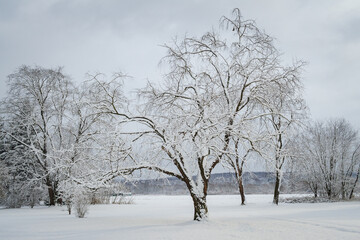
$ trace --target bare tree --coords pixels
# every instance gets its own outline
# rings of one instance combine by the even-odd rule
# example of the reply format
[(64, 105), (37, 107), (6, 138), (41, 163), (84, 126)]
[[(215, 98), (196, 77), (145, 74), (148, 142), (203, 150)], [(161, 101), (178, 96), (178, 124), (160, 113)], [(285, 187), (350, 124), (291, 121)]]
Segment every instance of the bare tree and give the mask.
[[(239, 17), (232, 20), (225, 17), (221, 20), (223, 24), (234, 31), (238, 31), (238, 36), (239, 41), (234, 43), (235, 45), (234, 57), (230, 63), (228, 74), (230, 80), (233, 76), (229, 73), (234, 69), (240, 75), (237, 90), (242, 98), (247, 100), (246, 104), (237, 101), (227, 97), (225, 105), (231, 111), (228, 111), (229, 116), (235, 116), (235, 123), (231, 133), (233, 144), (228, 145), (227, 161), (228, 165), (234, 170), (238, 182), (242, 203), (244, 205), (245, 199), (242, 177), (243, 169), (251, 152), (255, 152), (261, 156), (271, 159), (264, 147), (264, 141), (268, 145), (274, 137), (277, 138), (275, 145), (277, 156), (275, 157), (276, 181), (274, 199), (278, 198), (280, 185), (280, 170), (286, 158), (279, 156), (282, 151), (282, 138), (284, 134), (284, 126), (281, 126), (280, 121), (288, 121), (287, 125), (295, 121), (293, 116), (301, 114), (305, 108), (301, 94), (301, 87), (300, 72), (305, 62), (300, 61), (296, 62), (291, 66), (283, 66), (280, 62), (280, 55), (273, 44), (272, 38), (264, 33), (257, 29), (253, 21), (242, 21), (239, 10), (235, 8), (234, 12)], [(231, 110), (233, 103), (241, 103), (241, 109), (233, 111)], [(274, 130), (269, 133), (267, 126), (269, 119)], [(231, 90), (225, 88), (224, 92), (231, 92)], [(260, 126), (265, 123), (265, 127)]]
[(264, 110), (269, 113), (269, 114), (262, 117), (262, 122), (264, 125), (265, 133), (268, 137), (268, 139), (264, 141), (267, 146), (263, 155), (274, 166), (275, 172), (275, 181), (273, 203), (278, 204), (282, 177), (282, 169), (286, 162), (294, 158), (297, 151), (294, 143), (296, 135), (306, 117), (306, 106), (302, 97), (302, 85), (301, 85), (299, 69), (295, 69), (292, 73), (291, 80), (287, 82), (288, 86), (278, 85), (277, 93), (268, 100), (269, 104), (264, 105)]
[(98, 76), (94, 76), (94, 81), (98, 83), (101, 90), (97, 95), (102, 97), (98, 102), (98, 109), (103, 112), (119, 116), (126, 123), (137, 123), (139, 131), (131, 131), (127, 133), (134, 136), (134, 141), (141, 143), (141, 150), (147, 150), (146, 157), (137, 167), (152, 169), (177, 178), (185, 183), (193, 200), (194, 206), (194, 220), (201, 220), (207, 217), (208, 211), (206, 201), (209, 179), (213, 170), (226, 155), (230, 155), (235, 151), (230, 149), (230, 142), (233, 135), (240, 139), (246, 135), (245, 123), (253, 121), (268, 113), (259, 111), (258, 105), (272, 103), (267, 101), (269, 95), (273, 97), (277, 90), (276, 86), (291, 87), (290, 82), (297, 80), (293, 76), (302, 63), (297, 63), (291, 67), (284, 67), (280, 64), (278, 52), (273, 45), (272, 38), (258, 29), (253, 20), (243, 20), (238, 9), (234, 9), (232, 18), (222, 17), (219, 31), (208, 32), (198, 38), (194, 37), (186, 37), (180, 41), (176, 41), (171, 45), (164, 45), (169, 52), (162, 62), (168, 64), (169, 70), (164, 83), (158, 86), (149, 83), (148, 87), (138, 92), (144, 104), (138, 107), (138, 114), (131, 114), (124, 110), (119, 92), (120, 85), (116, 84), (116, 80), (106, 83), (99, 80)]
[(302, 136), (301, 146), (302, 152), (302, 156), (299, 161), (301, 166), (305, 166), (309, 171), (305, 172), (305, 180), (309, 183), (311, 188), (314, 192), (315, 196), (320, 195), (324, 195), (330, 198), (340, 197), (343, 199), (348, 199), (352, 197), (358, 181), (360, 164), (360, 145), (358, 136), (358, 132), (353, 129), (350, 124), (343, 119), (331, 120), (325, 123), (316, 123), (309, 127), (308, 131)]
[[(8, 119), (8, 125), (12, 128), (16, 127), (24, 129), (25, 139), (21, 139), (15, 134), (11, 134), (11, 131), (7, 131), (11, 138), (27, 149), (33, 156), (28, 156), (31, 160), (31, 165), (34, 169), (33, 173), (34, 177), (43, 182), (47, 187), (50, 205), (54, 205), (57, 197), (57, 187), (58, 181), (57, 176), (57, 172), (52, 170), (52, 167), (57, 160), (53, 151), (60, 149), (62, 145), (63, 138), (62, 134), (63, 130), (63, 122), (69, 89), (70, 82), (62, 72), (61, 68), (55, 69), (46, 69), (39, 67), (32, 68), (27, 66), (23, 66), (9, 76), (9, 93), (4, 105), (6, 108), (5, 112)], [(16, 120), (18, 124), (10, 122)]]
[(245, 205), (246, 198), (245, 195), (245, 190), (243, 180), (243, 175), (246, 166), (249, 161), (255, 161), (262, 157), (262, 142), (264, 141), (264, 137), (259, 130), (260, 123), (254, 119), (251, 124), (247, 123), (243, 123), (245, 127), (243, 129), (242, 134), (233, 134), (230, 140), (229, 144), (228, 153), (224, 157), (222, 164), (227, 168), (234, 171), (241, 199), (241, 205)]
[(123, 166), (133, 161), (130, 156), (131, 149), (119, 136), (116, 124), (113, 117), (99, 113), (98, 109), (94, 108), (94, 102), (99, 103), (97, 94), (99, 90), (88, 84), (84, 83), (81, 90), (77, 89), (59, 68), (55, 70), (38, 67), (32, 68), (23, 65), (13, 74), (9, 75), (9, 84), (10, 90), (8, 96), (4, 101), (3, 108), (5, 126), (1, 130), (1, 134), (4, 134), (5, 149), (2, 156), (7, 164), (11, 178), (9, 192), (15, 192), (14, 201), (18, 207), (25, 202), (21, 195), (30, 196), (29, 203), (32, 207), (38, 197), (33, 197), (41, 187), (45, 187), (48, 192), (50, 206), (55, 204), (56, 200), (60, 203), (64, 200), (70, 207), (74, 193), (74, 189), (83, 188), (94, 191), (111, 183), (112, 179), (123, 174), (130, 174), (133, 170)]
[(119, 176), (132, 173), (132, 170), (128, 168), (130, 164), (134, 164), (130, 154), (132, 148), (126, 144), (119, 132), (118, 125), (113, 117), (102, 113), (96, 108), (98, 101), (97, 89), (98, 85), (83, 83), (81, 89), (76, 89), (71, 97), (72, 104), (69, 115), (66, 122), (64, 134), (64, 146), (62, 150), (58, 152), (58, 156), (61, 156), (62, 160), (57, 166), (62, 176), (61, 181), (59, 184), (60, 194), (64, 199), (68, 207), (69, 214), (71, 214), (71, 207), (76, 196), (82, 192), (76, 192), (77, 189), (82, 189), (93, 193), (110, 185), (112, 180)]

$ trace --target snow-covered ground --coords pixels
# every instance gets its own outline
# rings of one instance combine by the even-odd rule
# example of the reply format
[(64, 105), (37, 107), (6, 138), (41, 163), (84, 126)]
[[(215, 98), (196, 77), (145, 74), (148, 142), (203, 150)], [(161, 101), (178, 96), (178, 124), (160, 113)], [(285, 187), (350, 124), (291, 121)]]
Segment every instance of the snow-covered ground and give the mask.
[(27, 208), (17, 209), (0, 209), (0, 239), (4, 240), (19, 239), (44, 239), (48, 240), (55, 239), (72, 239), (81, 240), (102, 239), (106, 240), (117, 239), (154, 239), (158, 240), (173, 239), (185, 240), (190, 239), (220, 240), (225, 239), (328, 239), (360, 239), (360, 202), (283, 204), (276, 206), (271, 204), (271, 195), (247, 195), (247, 206), (239, 206), (240, 200), (238, 196), (208, 196), (209, 214), (209, 220), (205, 222), (192, 222), (193, 211), (190, 196), (136, 196), (134, 205), (101, 205), (91, 206), (89, 214), (86, 218), (82, 219), (67, 215), (65, 207), (39, 207), (32, 209)]

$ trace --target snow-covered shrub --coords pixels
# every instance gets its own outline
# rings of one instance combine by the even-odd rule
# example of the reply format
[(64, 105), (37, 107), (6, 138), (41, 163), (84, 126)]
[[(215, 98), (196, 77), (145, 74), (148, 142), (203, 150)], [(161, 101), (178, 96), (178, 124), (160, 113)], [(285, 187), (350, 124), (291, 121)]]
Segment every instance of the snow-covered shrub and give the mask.
[(76, 216), (79, 218), (84, 218), (87, 213), (88, 213), (88, 209), (90, 202), (88, 193), (83, 189), (81, 188), (79, 188), (74, 191), (73, 204), (76, 212)]
[(32, 209), (36, 205), (40, 205), (40, 200), (44, 198), (44, 188), (40, 185), (35, 184), (32, 182), (24, 183), (23, 181), (19, 181), (14, 178), (7, 182), (7, 188), (5, 194), (1, 203), (5, 205), (8, 208), (19, 208), (22, 206), (30, 206)]
[(107, 204), (111, 203), (113, 204), (117, 203), (122, 204), (130, 204), (134, 201), (129, 196), (129, 194), (123, 194), (130, 192), (126, 189), (122, 183), (118, 182), (114, 182), (114, 183), (107, 185), (96, 190), (91, 193), (91, 205), (98, 204)]
[(111, 203), (114, 204), (133, 204), (134, 200), (129, 191), (124, 185), (123, 183), (119, 182), (115, 182), (109, 186), (109, 189), (111, 193)]
[(91, 203), (92, 205), (99, 204), (109, 204), (110, 202), (110, 198), (111, 194), (110, 193), (110, 189), (106, 188), (101, 188), (91, 193)]
[(10, 191), (9, 193), (8, 191), (7, 197), (5, 201), (5, 206), (8, 208), (20, 208), (22, 205), (24, 201), (23, 196), (20, 192), (20, 194), (16, 191)]
[(118, 196), (114, 196), (114, 198), (112, 200), (112, 204), (134, 204), (134, 198), (130, 195), (122, 195)]
[(281, 198), (280, 199), (279, 201), (285, 203), (316, 203), (331, 202), (335, 202), (339, 200), (340, 199), (330, 199), (326, 197), (322, 197), (306, 196), (297, 196), (293, 197)]
[(40, 200), (41, 200), (44, 194), (44, 189), (40, 186), (38, 186), (34, 185), (36, 186), (31, 186), (27, 191), (25, 202), (25, 205), (29, 205), (32, 208), (36, 205), (40, 204)]
[(78, 196), (74, 198), (74, 206), (76, 211), (76, 215), (78, 218), (82, 218), (86, 215), (88, 211), (89, 201), (87, 197), (88, 196)]

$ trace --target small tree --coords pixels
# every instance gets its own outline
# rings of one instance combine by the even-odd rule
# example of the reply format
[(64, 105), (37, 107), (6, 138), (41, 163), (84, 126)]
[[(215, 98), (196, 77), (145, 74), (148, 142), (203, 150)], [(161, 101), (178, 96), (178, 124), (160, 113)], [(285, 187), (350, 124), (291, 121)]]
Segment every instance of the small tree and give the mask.
[(269, 99), (272, 103), (264, 107), (269, 114), (262, 117), (263, 123), (265, 127), (265, 133), (268, 137), (268, 141), (265, 141), (268, 146), (265, 151), (269, 151), (268, 155), (267, 153), (262, 154), (271, 162), (275, 170), (275, 181), (273, 203), (278, 205), (282, 176), (282, 170), (287, 161), (291, 160), (295, 157), (296, 151), (295, 139), (297, 132), (306, 116), (306, 107), (302, 98), (301, 89), (301, 84), (298, 70), (293, 73), (293, 79), (291, 87), (284, 88), (280, 85), (275, 98)]
[[(18, 163), (27, 169), (22, 169), (30, 181), (41, 181), (46, 187), (48, 191), (49, 201), (49, 205), (54, 205), (57, 197), (58, 173), (55, 164), (60, 158), (56, 157), (55, 152), (60, 150), (63, 146), (63, 125), (66, 111), (66, 106), (68, 106), (67, 98), (70, 90), (70, 82), (62, 72), (62, 68), (54, 69), (47, 69), (39, 67), (32, 68), (27, 66), (23, 66), (8, 76), (9, 93), (2, 105), (2, 111), (7, 125), (4, 130), (10, 138), (10, 142), (16, 142), (18, 148), (22, 147), (25, 151), (17, 151), (18, 157), (13, 159), (17, 159)], [(9, 150), (7, 153), (12, 154)]]
[[(119, 130), (117, 124), (111, 116), (99, 112), (95, 103), (98, 102), (97, 85), (84, 83), (81, 90), (76, 88), (71, 96), (72, 101), (71, 114), (66, 122), (63, 134), (64, 138), (64, 146), (58, 154), (62, 159), (61, 163), (56, 165), (61, 173), (61, 180), (59, 183), (59, 194), (63, 199), (67, 206), (69, 214), (71, 214), (71, 209), (79, 197), (80, 192), (76, 192), (80, 188), (85, 190), (93, 196), (97, 196), (101, 191), (111, 185), (113, 179), (118, 176), (129, 174), (133, 171), (128, 167), (134, 162), (130, 155), (131, 149), (118, 132)], [(94, 197), (90, 203), (96, 203)]]
[(246, 137), (244, 133), (241, 135), (233, 135), (229, 143), (229, 147), (228, 154), (224, 157), (224, 161), (221, 163), (226, 167), (234, 171), (240, 195), (241, 199), (241, 205), (245, 205), (246, 198), (245, 195), (245, 190), (243, 182), (243, 174), (245, 170), (246, 165), (249, 161), (254, 160), (261, 157), (261, 152), (259, 149), (263, 148), (260, 146), (263, 139), (261, 133), (255, 130), (258, 128), (258, 121), (253, 121), (251, 126), (249, 125), (246, 127), (247, 131), (243, 131), (248, 135)]
[(73, 200), (73, 204), (76, 212), (76, 216), (79, 218), (84, 218), (88, 211), (89, 206), (90, 202), (89, 197), (87, 192), (84, 188), (80, 187), (77, 187), (74, 192)]
[(311, 125), (306, 132), (302, 135), (300, 149), (303, 151), (301, 157), (298, 161), (301, 168), (305, 170), (304, 175), (306, 183), (308, 182), (315, 195), (325, 195), (330, 199), (340, 197), (343, 199), (348, 199), (352, 197), (359, 178), (360, 158), (360, 145), (358, 136), (358, 132), (353, 129), (350, 124), (343, 119), (329, 121), (324, 123), (321, 122)]

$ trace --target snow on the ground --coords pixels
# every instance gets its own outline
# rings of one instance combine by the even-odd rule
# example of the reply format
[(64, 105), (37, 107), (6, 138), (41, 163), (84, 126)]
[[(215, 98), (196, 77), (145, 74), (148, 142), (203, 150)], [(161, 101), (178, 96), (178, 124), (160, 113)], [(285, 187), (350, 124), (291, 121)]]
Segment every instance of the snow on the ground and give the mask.
[(73, 215), (68, 215), (65, 207), (43, 207), (15, 209), (0, 209), (0, 239), (5, 240), (17, 239), (28, 240), (42, 239), (46, 240), (59, 239), (71, 239), (82, 240), (103, 239), (107, 240), (116, 239), (154, 239), (158, 240), (173, 239), (185, 240), (190, 239), (222, 240), (231, 239), (320, 239), (360, 239), (360, 202), (281, 204), (277, 207), (271, 203), (272, 195), (247, 195), (247, 206), (239, 206), (240, 198), (235, 195), (225, 196), (218, 195), (214, 196), (208, 196), (209, 220), (204, 222), (192, 222), (193, 211), (192, 202), (189, 196), (135, 196), (135, 203), (131, 205), (99, 205), (91, 206), (89, 214), (86, 218), (82, 219), (77, 218)]

